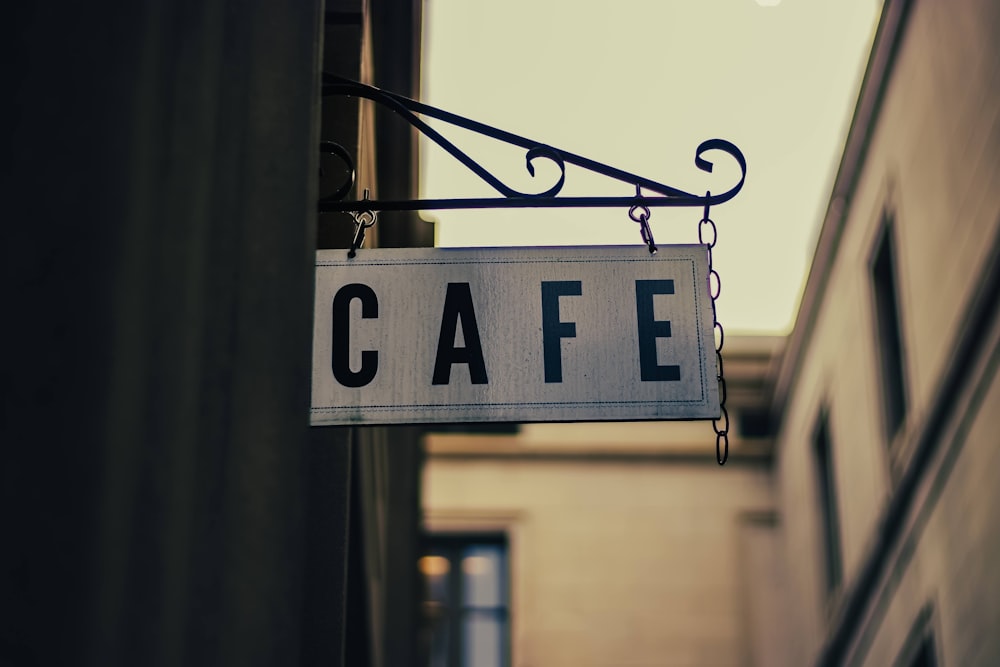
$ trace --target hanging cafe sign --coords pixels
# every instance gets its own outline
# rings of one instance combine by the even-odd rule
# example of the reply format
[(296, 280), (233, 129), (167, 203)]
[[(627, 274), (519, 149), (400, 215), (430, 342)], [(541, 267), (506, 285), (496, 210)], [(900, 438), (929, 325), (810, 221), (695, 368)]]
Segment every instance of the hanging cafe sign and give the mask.
[[(743, 187), (747, 163), (737, 147), (721, 139), (706, 140), (696, 149), (695, 166), (710, 173), (713, 165), (702, 154), (717, 150), (733, 157), (742, 171), (738, 183), (723, 194), (697, 196), (364, 84), (324, 74), (323, 95), (366, 97), (393, 110), (498, 191), (501, 197), (474, 199), (377, 200), (344, 201), (354, 185), (354, 163), (349, 153), (337, 144), (324, 141), (320, 150), (344, 161), (349, 177), (336, 193), (320, 201), (319, 212), (346, 212), (355, 216), (355, 236), (350, 250), (321, 250), (317, 252), (311, 421), (312, 425), (712, 419), (719, 464), (728, 458), (729, 420), (721, 353), (725, 335), (715, 309), (721, 284), (711, 259), (717, 231), (709, 209), (734, 197)], [(427, 248), (362, 250), (365, 230), (375, 224), (378, 211), (527, 207), (623, 207), (639, 225), (644, 246), (455, 249)], [(547, 191), (532, 195), (511, 189), (426, 123), (426, 116), (526, 149), (526, 167), (533, 177), (535, 159), (546, 158), (559, 168), (559, 181)], [(656, 246), (649, 225), (650, 207), (701, 207), (697, 245)], [(560, 197), (568, 163), (634, 186), (634, 197)]]

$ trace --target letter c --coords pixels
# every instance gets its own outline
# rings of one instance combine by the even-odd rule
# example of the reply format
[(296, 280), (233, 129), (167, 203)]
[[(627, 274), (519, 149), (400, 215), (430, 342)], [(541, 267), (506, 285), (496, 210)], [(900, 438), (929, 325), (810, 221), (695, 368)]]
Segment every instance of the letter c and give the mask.
[(356, 298), (360, 300), (362, 309), (361, 315), (363, 319), (378, 318), (378, 301), (375, 293), (368, 285), (354, 283), (345, 285), (338, 290), (332, 302), (332, 369), (335, 379), (343, 386), (354, 388), (365, 386), (374, 379), (378, 368), (378, 352), (373, 350), (365, 350), (361, 352), (361, 368), (356, 372), (351, 370), (350, 363), (351, 352), (350, 347), (350, 302)]

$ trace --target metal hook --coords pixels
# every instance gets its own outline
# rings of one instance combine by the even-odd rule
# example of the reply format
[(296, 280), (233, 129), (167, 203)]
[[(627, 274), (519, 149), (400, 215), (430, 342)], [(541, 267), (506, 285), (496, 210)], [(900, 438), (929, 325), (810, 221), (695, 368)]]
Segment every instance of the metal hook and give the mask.
[[(348, 253), (348, 258), (352, 259), (357, 255), (357, 250), (363, 246), (365, 239), (365, 230), (375, 225), (377, 221), (377, 212), (369, 210), (364, 210), (356, 212), (350, 212), (355, 221), (355, 231), (350, 250)], [(369, 200), (369, 191), (366, 187), (363, 194), (363, 201)]]
[[(629, 209), (629, 218), (635, 222), (639, 223), (641, 237), (643, 241), (647, 246), (651, 255), (655, 255), (658, 250), (653, 237), (648, 221), (650, 216), (650, 209), (644, 205), (636, 204)], [(638, 198), (642, 196), (640, 187), (637, 183), (636, 188), (636, 197)]]

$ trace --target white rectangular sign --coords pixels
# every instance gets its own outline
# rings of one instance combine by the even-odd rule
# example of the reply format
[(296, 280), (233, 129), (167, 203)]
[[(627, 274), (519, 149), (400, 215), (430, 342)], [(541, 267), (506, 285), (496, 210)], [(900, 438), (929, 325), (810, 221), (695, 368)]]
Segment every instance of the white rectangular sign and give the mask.
[(720, 415), (711, 302), (708, 294), (706, 249), (699, 245), (663, 246), (651, 257), (644, 246), (520, 248), (361, 250), (350, 260), (343, 249), (317, 252), (311, 424), (316, 425), (507, 421), (521, 422), (704, 419)]

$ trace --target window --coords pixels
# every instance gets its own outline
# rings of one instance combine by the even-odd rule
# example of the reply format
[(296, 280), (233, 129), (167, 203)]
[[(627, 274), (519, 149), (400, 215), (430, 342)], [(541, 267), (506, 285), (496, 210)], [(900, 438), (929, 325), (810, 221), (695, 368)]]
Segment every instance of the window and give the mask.
[(893, 667), (937, 667), (939, 663), (934, 628), (935, 612), (933, 604), (929, 603), (921, 609), (915, 622), (904, 642), (900, 653), (892, 663)]
[(429, 667), (506, 667), (509, 663), (509, 630), (507, 541), (504, 535), (430, 535), (425, 540), (424, 554), (419, 563), (425, 582), (424, 635)]
[(921, 642), (916, 653), (910, 662), (907, 667), (936, 667), (937, 663), (933, 638), (930, 636), (925, 636)]
[(813, 436), (813, 451), (815, 463), (817, 488), (822, 528), (822, 546), (824, 554), (825, 586), (828, 597), (840, 586), (842, 577), (842, 565), (835, 477), (827, 413), (823, 410), (817, 420)]
[(892, 222), (888, 216), (871, 260), (871, 274), (873, 289), (877, 343), (881, 375), (884, 425), (886, 438), (891, 443), (902, 424), (907, 410), (901, 325), (896, 278), (896, 261), (893, 243)]

